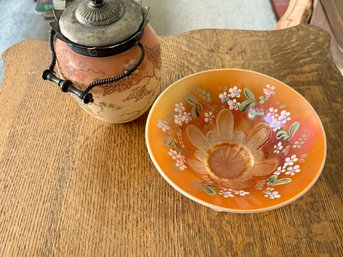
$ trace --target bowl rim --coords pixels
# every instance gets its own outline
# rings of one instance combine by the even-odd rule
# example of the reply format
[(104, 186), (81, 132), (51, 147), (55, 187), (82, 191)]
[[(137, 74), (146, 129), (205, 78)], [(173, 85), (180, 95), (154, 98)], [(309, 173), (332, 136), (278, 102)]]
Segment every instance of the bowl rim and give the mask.
[[(145, 141), (148, 151), (150, 157), (155, 167), (163, 178), (176, 190), (183, 195), (188, 198), (200, 204), (220, 212), (239, 213), (245, 214), (254, 213), (264, 212), (274, 210), (285, 206), (297, 200), (307, 193), (314, 185), (318, 180), (324, 168), (327, 156), (327, 140), (325, 130), (321, 120), (315, 109), (313, 107), (307, 100), (307, 99), (294, 89), (283, 82), (275, 78), (265, 74), (251, 70), (234, 68), (222, 68), (220, 69), (212, 69), (206, 70), (199, 72), (193, 73), (177, 80), (164, 89), (154, 102), (149, 112), (145, 127)], [(316, 175), (303, 191), (299, 193), (293, 197), (281, 203), (267, 207), (255, 209), (245, 210), (229, 208), (225, 208), (209, 203), (198, 198), (194, 196), (182, 189), (168, 177), (162, 169), (158, 164), (153, 154), (148, 136), (149, 132), (149, 126), (151, 119), (152, 114), (157, 105), (161, 98), (163, 98), (166, 93), (173, 89), (174, 86), (180, 82), (191, 77), (206, 73), (216, 72), (214, 71), (241, 71), (250, 73), (254, 73), (258, 75), (262, 76), (278, 81), (281, 85), (286, 87), (293, 91), (297, 95), (305, 102), (309, 105), (310, 108), (313, 112), (318, 120), (323, 133), (324, 139), (324, 155), (322, 159), (321, 165)]]

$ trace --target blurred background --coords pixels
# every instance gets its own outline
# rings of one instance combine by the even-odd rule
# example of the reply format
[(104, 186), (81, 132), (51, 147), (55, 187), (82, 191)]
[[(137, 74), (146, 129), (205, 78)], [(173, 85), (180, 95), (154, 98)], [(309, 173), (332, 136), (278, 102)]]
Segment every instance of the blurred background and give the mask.
[[(169, 35), (200, 28), (219, 28), (242, 29), (271, 30), (275, 26), (276, 20), (270, 0), (211, 0), (207, 1), (203, 0), (143, 0), (142, 5), (150, 7), (149, 19), (157, 34), (162, 35)], [(0, 0), (0, 54), (16, 42), (29, 38), (35, 38), (44, 40), (48, 40), (49, 21), (52, 17), (52, 10), (54, 4), (56, 8), (63, 8), (65, 4), (65, 0), (20, 0), (12, 1)], [(3, 64), (0, 60), (0, 84), (3, 77)]]

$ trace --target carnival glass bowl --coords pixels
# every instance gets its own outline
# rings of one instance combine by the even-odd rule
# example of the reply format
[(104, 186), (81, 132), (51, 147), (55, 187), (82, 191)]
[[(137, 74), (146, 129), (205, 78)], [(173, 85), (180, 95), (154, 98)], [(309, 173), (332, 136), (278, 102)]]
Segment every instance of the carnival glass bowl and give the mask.
[(220, 70), (211, 70), (191, 75), (174, 83), (159, 96), (151, 109), (146, 126), (146, 143), (151, 158), (158, 171), (175, 189), (194, 201), (219, 211), (246, 213), (271, 210), (285, 205), (297, 199), (309, 190), (319, 177), (324, 165), (326, 156), (326, 141), (325, 134), (321, 121), (312, 106), (297, 92), (283, 83), (271, 77), (253, 71), (233, 69), (224, 69)]

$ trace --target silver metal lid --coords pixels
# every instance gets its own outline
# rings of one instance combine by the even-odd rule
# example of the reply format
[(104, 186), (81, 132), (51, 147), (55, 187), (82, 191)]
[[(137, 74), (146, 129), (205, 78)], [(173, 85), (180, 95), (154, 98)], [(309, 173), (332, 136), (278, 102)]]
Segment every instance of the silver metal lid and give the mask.
[(72, 42), (79, 45), (99, 47), (104, 46), (115, 45), (128, 39), (138, 31), (142, 25), (144, 20), (144, 14), (146, 10), (133, 0), (77, 0), (64, 10), (59, 20), (59, 25), (61, 33)]

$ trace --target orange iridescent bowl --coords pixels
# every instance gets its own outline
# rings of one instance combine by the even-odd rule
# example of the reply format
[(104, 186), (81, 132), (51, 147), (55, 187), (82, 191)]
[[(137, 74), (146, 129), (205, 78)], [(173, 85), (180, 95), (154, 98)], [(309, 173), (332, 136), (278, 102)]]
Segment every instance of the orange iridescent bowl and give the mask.
[(146, 143), (151, 159), (163, 178), (178, 191), (187, 197), (214, 210), (241, 213), (251, 213), (272, 210), (288, 204), (302, 196), (312, 187), (319, 177), (324, 166), (326, 155), (326, 137), (321, 121), (312, 106), (297, 92), (283, 83), (271, 77), (253, 71), (234, 69), (208, 70), (207, 71), (191, 75), (174, 83), (159, 96), (150, 111), (146, 126)]

